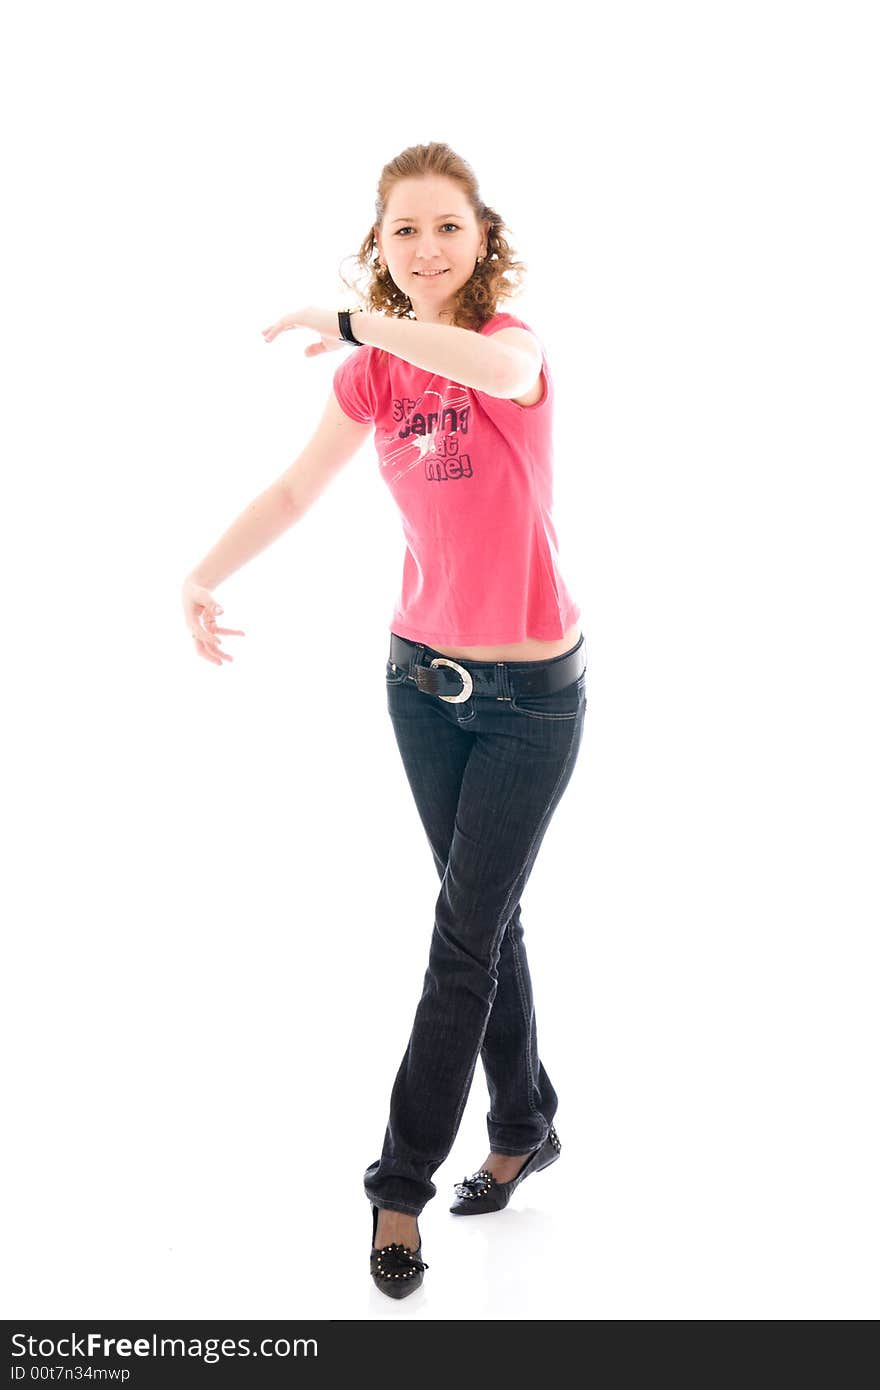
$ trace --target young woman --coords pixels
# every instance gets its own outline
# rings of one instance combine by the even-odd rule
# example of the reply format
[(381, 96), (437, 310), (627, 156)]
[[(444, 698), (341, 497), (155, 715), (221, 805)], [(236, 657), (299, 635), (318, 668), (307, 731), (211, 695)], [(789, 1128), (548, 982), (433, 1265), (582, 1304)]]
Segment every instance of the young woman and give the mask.
[(447, 144), (409, 147), (381, 171), (375, 219), (357, 257), (370, 276), (360, 312), (306, 308), (285, 316), (263, 333), (269, 343), (282, 331), (303, 327), (320, 334), (307, 356), (353, 344), (334, 374), (333, 389), (316, 433), (292, 467), (248, 508), (184, 583), (183, 608), (200, 656), (222, 663), (221, 635), (243, 634), (218, 627), (214, 587), (303, 516), (330, 479), (373, 433), (381, 473), (400, 510), (407, 544), (401, 592), (392, 616), (386, 675), (388, 709), (403, 764), (440, 878), (427, 970), (408, 1045), (394, 1082), (381, 1155), (363, 1175), (374, 1218), (370, 1270), (377, 1287), (394, 1298), (408, 1295), (424, 1280), (418, 1216), (437, 1190), (430, 1178), (452, 1149), (478, 1058), (484, 1066), (491, 1102), (487, 1119), (489, 1151), (480, 1168), (456, 1186), (453, 1213), (501, 1211), (520, 1181), (556, 1160), (561, 1147), (553, 1125), (558, 1100), (540, 1057), (519, 902), (551, 818), (570, 780), (581, 743), (585, 710), (585, 650), (577, 606), (562, 579), (552, 518), (552, 380), (541, 344), (523, 321), (495, 308), (519, 274), (497, 213), (483, 203), (472, 170)]

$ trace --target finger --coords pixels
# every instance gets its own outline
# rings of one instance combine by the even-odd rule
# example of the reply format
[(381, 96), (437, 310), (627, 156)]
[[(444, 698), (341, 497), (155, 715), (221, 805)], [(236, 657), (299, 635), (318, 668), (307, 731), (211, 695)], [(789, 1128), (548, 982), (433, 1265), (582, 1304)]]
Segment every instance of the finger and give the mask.
[(215, 664), (222, 665), (220, 659), (209, 650), (204, 642), (197, 638), (196, 641), (196, 651), (207, 660), (211, 661)]
[(270, 341), (281, 332), (292, 329), (295, 329), (300, 326), (285, 316), (285, 317), (275, 323), (263, 331), (264, 335), (267, 335)]
[(215, 647), (219, 646), (219, 638), (211, 632), (207, 632), (199, 627), (197, 630), (193, 630), (192, 634), (196, 641), (203, 645)]
[(205, 628), (212, 636), (219, 635), (245, 635), (244, 631), (232, 629), (218, 628), (212, 619), (205, 619)]

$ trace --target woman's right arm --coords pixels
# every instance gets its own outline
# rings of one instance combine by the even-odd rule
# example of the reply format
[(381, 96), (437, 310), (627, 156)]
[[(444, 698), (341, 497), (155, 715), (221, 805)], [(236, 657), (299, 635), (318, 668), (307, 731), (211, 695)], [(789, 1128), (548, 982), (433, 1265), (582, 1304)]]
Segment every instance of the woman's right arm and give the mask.
[(220, 649), (219, 634), (244, 635), (240, 630), (216, 629), (215, 616), (222, 611), (213, 598), (212, 590), (277, 539), (305, 514), (344, 465), (357, 453), (372, 429), (372, 422), (359, 423), (344, 414), (332, 389), (323, 415), (312, 437), (290, 468), (252, 501), (184, 581), (182, 596), (187, 625), (195, 638), (197, 653), (218, 665), (233, 658)]

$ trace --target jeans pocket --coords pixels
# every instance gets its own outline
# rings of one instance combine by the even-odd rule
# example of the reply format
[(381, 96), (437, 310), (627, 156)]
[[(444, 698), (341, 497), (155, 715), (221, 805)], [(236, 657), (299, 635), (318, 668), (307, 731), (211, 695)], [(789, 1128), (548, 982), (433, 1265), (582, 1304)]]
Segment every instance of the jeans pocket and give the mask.
[(386, 685), (395, 685), (400, 684), (407, 679), (408, 672), (406, 668), (396, 666), (389, 658), (386, 663)]
[(577, 680), (554, 692), (513, 696), (510, 702), (510, 708), (527, 717), (548, 720), (570, 720), (576, 718), (585, 700), (585, 686), (586, 674), (584, 671)]

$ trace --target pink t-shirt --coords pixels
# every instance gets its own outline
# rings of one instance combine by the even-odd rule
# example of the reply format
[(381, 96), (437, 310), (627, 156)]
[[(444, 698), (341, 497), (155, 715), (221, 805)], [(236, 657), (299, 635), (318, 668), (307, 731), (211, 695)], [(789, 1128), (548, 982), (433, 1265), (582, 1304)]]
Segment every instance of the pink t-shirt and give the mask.
[[(358, 422), (375, 421), (374, 439), (381, 473), (400, 511), (406, 543), (401, 592), (389, 626), (395, 633), (430, 646), (500, 645), (534, 639), (559, 639), (580, 616), (580, 609), (568, 592), (559, 569), (556, 535), (552, 519), (552, 436), (553, 382), (543, 348), (545, 391), (540, 401), (526, 408), (419, 368), (384, 350), (367, 345), (351, 349), (332, 377), (337, 400), (345, 413)], [(479, 330), (485, 335), (510, 326), (529, 327), (510, 313), (497, 313)]]

